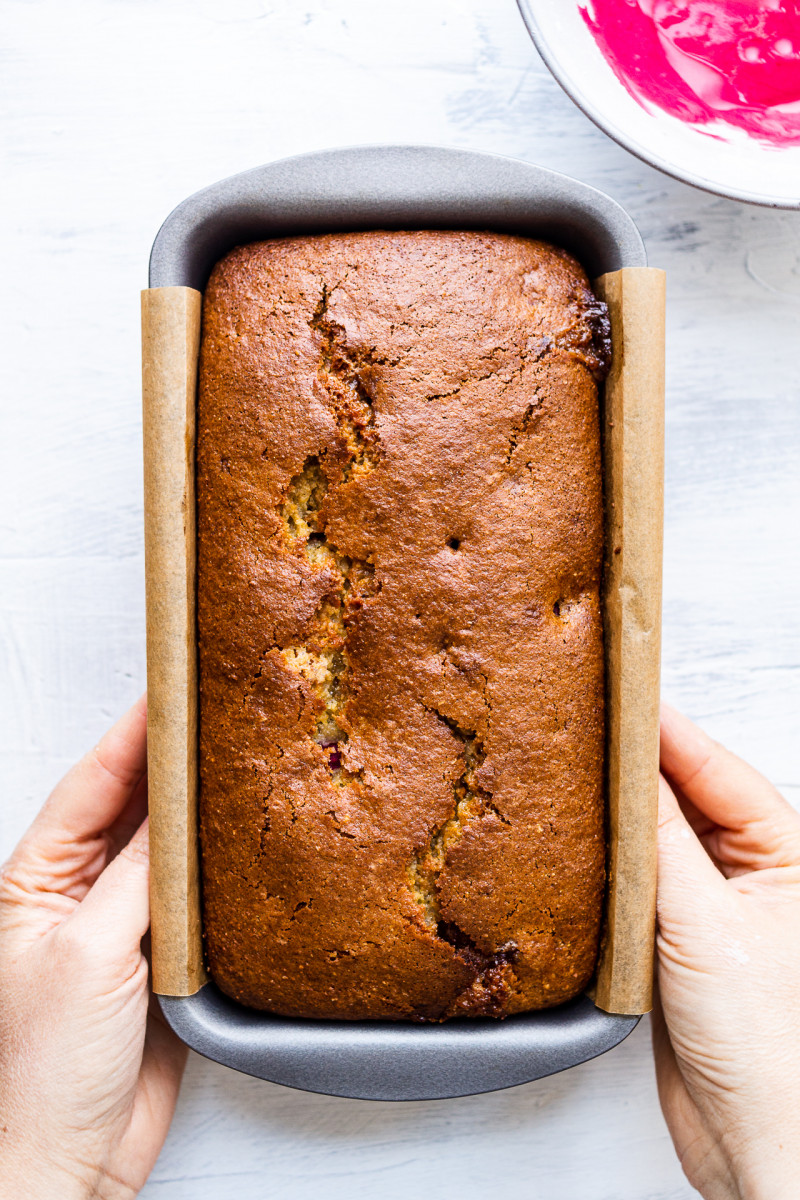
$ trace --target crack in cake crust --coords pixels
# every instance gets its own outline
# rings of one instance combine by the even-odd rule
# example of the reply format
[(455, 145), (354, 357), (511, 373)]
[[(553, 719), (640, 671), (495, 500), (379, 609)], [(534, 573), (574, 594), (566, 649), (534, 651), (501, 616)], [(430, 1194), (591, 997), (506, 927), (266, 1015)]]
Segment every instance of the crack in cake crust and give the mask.
[(339, 432), (344, 441), (348, 457), (342, 471), (342, 479), (344, 483), (353, 476), (371, 471), (377, 463), (379, 446), (375, 424), (374, 402), (365, 382), (366, 371), (375, 364), (373, 356), (369, 351), (358, 352), (347, 346), (344, 328), (329, 318), (328, 309), (331, 292), (327, 284), (323, 284), (321, 297), (309, 325), (320, 338), (320, 356), (318, 376), (335, 417)]
[(288, 542), (301, 545), (304, 555), (317, 571), (328, 570), (334, 578), (334, 585), (322, 599), (313, 617), (305, 644), (286, 647), (279, 653), (288, 670), (300, 675), (312, 686), (322, 710), (315, 723), (314, 740), (325, 752), (333, 782), (340, 785), (362, 775), (361, 771), (351, 772), (342, 764), (342, 748), (350, 738), (341, 722), (347, 702), (346, 681), (349, 665), (346, 649), (349, 622), (368, 596), (377, 594), (379, 587), (372, 562), (343, 555), (336, 546), (328, 542), (321, 510), (328, 491), (328, 482), (317, 456), (307, 458), (301, 472), (292, 478), (280, 515)]
[(416, 852), (408, 868), (409, 887), (427, 925), (438, 937), (453, 946), (457, 953), (476, 973), (471, 989), (480, 983), (489, 992), (491, 1005), (499, 1005), (498, 990), (502, 984), (502, 968), (515, 960), (517, 946), (509, 941), (492, 953), (481, 950), (469, 935), (455, 923), (444, 918), (441, 911), (439, 896), (439, 878), (446, 864), (448, 852), (462, 836), (468, 824), (492, 813), (505, 825), (511, 824), (498, 810), (489, 791), (480, 784), (476, 776), (486, 757), (483, 743), (474, 731), (469, 731), (437, 710), (430, 710), (462, 745), (463, 770), (453, 785), (453, 813), (432, 832), (426, 846)]

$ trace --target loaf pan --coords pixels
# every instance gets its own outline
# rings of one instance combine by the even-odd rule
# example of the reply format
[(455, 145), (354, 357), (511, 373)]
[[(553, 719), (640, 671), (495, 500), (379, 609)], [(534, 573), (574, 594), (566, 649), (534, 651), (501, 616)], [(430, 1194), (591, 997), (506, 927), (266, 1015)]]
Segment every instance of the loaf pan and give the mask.
[[(563, 1070), (607, 1051), (627, 1037), (649, 1004), (654, 893), (653, 820), (656, 783), (661, 502), (663, 310), (659, 308), (660, 273), (648, 271), (642, 240), (629, 216), (611, 198), (577, 181), (523, 161), (445, 148), (375, 146), (326, 151), (271, 163), (214, 184), (181, 203), (162, 225), (152, 249), (148, 290), (143, 295), (145, 491), (154, 987), (166, 1020), (186, 1044), (209, 1058), (265, 1080), (330, 1095), (381, 1100), (453, 1098), (513, 1086)], [(205, 973), (202, 959), (196, 805), (196, 676), (194, 619), (194, 412), (201, 295), (213, 265), (234, 246), (263, 238), (342, 230), (438, 227), (502, 231), (545, 238), (573, 252), (606, 297), (612, 314), (614, 420), (610, 419), (607, 388), (605, 445), (607, 543), (616, 553), (607, 566), (606, 605), (616, 624), (607, 639), (609, 698), (610, 881), (599, 977), (594, 990), (561, 1007), (507, 1018), (452, 1021), (442, 1025), (289, 1019), (247, 1009), (223, 995)], [(630, 538), (623, 520), (638, 524)]]

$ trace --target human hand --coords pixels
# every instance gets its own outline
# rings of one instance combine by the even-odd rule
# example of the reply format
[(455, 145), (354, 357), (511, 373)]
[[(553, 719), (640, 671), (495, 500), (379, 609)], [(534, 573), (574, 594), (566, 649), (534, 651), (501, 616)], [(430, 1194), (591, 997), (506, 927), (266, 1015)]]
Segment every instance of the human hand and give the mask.
[(800, 817), (759, 773), (719, 745), (678, 712), (666, 706), (662, 709), (659, 821), (658, 950), (658, 990), (661, 998), (654, 1011), (653, 1038), (660, 1103), (685, 1173), (706, 1200), (798, 1200), (800, 1182)]
[(60, 782), (0, 874), (0, 1176), (7, 1194), (31, 1200), (116, 1200), (136, 1195), (148, 1176), (166, 1136), (178, 1093), (187, 1052), (154, 1010), (148, 1012), (148, 966), (140, 946), (149, 924), (146, 800), (146, 705), (143, 697)]

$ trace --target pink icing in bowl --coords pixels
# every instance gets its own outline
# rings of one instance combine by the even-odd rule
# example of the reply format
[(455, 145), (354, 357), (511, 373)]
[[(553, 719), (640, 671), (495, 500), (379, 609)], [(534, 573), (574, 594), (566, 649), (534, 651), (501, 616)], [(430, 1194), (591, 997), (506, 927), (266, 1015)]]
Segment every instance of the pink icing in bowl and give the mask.
[(646, 109), (648, 102), (683, 121), (696, 125), (725, 124), (740, 129), (763, 144), (780, 147), (800, 145), (800, 0), (593, 0), (579, 10), (610, 67), (631, 95)]

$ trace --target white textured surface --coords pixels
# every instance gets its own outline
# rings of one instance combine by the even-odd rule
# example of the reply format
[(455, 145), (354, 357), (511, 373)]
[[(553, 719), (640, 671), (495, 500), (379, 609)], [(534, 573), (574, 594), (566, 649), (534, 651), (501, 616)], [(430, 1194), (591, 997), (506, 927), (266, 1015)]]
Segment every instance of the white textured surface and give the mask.
[[(1, 850), (8, 850), (58, 776), (144, 686), (138, 304), (150, 243), (161, 220), (177, 201), (208, 182), (271, 158), (337, 144), (385, 141), (438, 142), (517, 155), (566, 171), (605, 189), (627, 206), (644, 234), (652, 263), (669, 271), (668, 460), (664, 669), (665, 693), (800, 799), (799, 687), (800, 495), (800, 215), (750, 208), (683, 187), (634, 160), (599, 133), (563, 95), (537, 59), (512, 0), (80, 0), (5, 0), (2, 84), (4, 158), (14, 186), (2, 192), (4, 251), (0, 528), (1, 532), (0, 737), (6, 803), (0, 816)], [(289, 1092), (192, 1059), (176, 1123), (145, 1196), (181, 1200), (433, 1196), (469, 1200), (495, 1191), (514, 1200), (681, 1200), (693, 1194), (683, 1181), (658, 1110), (645, 1025), (608, 1056), (559, 1077), (484, 1098), (397, 1106), (343, 1101)]]

